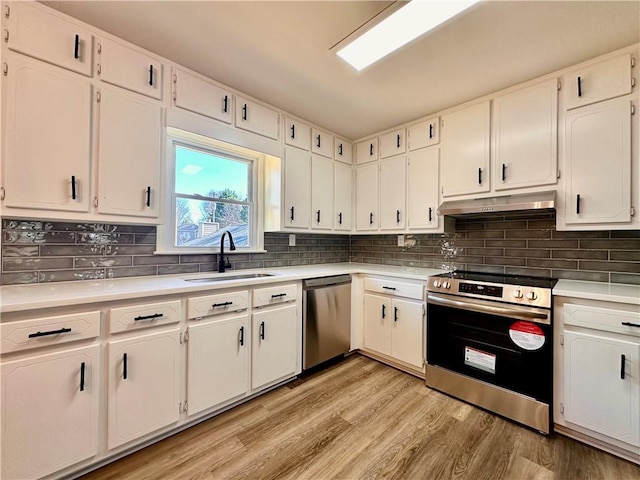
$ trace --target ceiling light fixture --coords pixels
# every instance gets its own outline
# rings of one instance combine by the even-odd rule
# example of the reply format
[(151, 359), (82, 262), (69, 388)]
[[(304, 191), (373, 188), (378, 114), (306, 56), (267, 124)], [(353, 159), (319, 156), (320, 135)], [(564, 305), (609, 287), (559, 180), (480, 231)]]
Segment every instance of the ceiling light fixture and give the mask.
[(412, 0), (381, 21), (351, 42), (336, 52), (337, 55), (353, 66), (356, 70), (360, 71), (401, 47), (460, 13), (481, 0)]

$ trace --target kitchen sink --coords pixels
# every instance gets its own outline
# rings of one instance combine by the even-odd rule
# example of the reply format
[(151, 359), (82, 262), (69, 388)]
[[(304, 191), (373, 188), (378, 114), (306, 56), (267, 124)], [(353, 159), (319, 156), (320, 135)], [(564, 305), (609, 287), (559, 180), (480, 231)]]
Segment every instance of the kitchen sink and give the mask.
[(226, 275), (222, 274), (217, 276), (198, 278), (184, 279), (183, 280), (188, 282), (199, 283), (222, 282), (226, 281), (246, 279), (260, 278), (274, 276), (274, 274), (264, 273), (253, 273), (249, 274)]

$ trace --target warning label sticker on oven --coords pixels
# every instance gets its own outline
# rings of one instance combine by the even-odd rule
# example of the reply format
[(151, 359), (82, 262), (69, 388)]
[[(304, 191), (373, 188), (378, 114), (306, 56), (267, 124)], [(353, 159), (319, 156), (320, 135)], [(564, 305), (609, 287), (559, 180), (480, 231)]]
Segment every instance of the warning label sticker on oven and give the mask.
[(465, 365), (471, 366), (490, 373), (495, 374), (496, 355), (491, 354), (469, 347), (465, 347)]
[(512, 341), (518, 346), (526, 350), (532, 351), (540, 349), (544, 344), (546, 339), (544, 333), (540, 327), (534, 323), (523, 321), (519, 321), (511, 324), (509, 331), (509, 335)]

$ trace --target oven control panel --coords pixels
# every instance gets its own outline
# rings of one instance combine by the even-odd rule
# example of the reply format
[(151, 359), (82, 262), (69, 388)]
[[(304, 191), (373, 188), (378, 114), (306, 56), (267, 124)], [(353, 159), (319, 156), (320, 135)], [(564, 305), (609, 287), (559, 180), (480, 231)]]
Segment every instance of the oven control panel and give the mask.
[(491, 297), (495, 297), (502, 298), (503, 294), (503, 287), (494, 285), (488, 285), (460, 282), (458, 285), (458, 292), (463, 293), (467, 293)]

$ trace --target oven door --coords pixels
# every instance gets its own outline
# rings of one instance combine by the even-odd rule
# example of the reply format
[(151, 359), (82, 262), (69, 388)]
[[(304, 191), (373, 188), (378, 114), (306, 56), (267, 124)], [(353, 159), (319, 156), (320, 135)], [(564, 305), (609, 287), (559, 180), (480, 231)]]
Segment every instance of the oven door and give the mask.
[(509, 304), (429, 293), (427, 297), (427, 364), (436, 366), (531, 397), (545, 404), (551, 404), (552, 386), (552, 319), (550, 310)]

